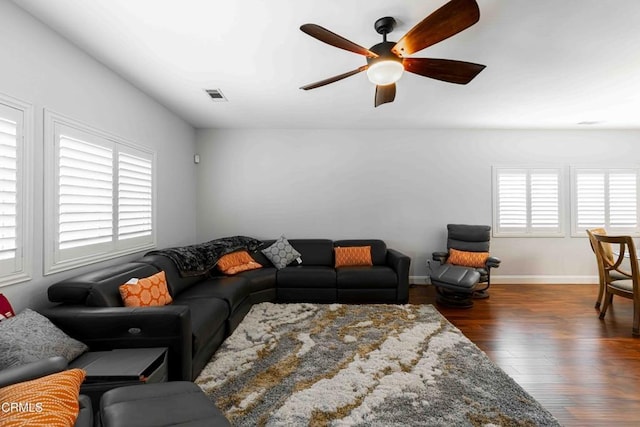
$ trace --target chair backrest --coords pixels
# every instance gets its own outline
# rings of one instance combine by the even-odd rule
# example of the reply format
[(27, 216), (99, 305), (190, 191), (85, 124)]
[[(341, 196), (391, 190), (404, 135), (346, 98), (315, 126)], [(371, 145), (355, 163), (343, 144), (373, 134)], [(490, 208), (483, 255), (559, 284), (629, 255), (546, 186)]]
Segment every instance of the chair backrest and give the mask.
[[(593, 237), (594, 234), (602, 235), (606, 236), (608, 234), (604, 228), (594, 228), (586, 230), (589, 237), (590, 243), (592, 249), (596, 255), (597, 258), (597, 254), (595, 250), (595, 241)], [(610, 244), (603, 241), (602, 246), (604, 250), (603, 254), (609, 262), (613, 262), (613, 252)]]
[(447, 249), (454, 249), (473, 252), (489, 252), (490, 242), (490, 226), (482, 225), (452, 224), (448, 224), (447, 227), (448, 232)]
[[(633, 289), (634, 295), (640, 295), (639, 280), (640, 279), (637, 255), (635, 245), (631, 236), (612, 236), (597, 234), (592, 234), (595, 242), (595, 250), (601, 259), (606, 283), (612, 283), (611, 272), (616, 271), (630, 276), (633, 282)], [(609, 244), (613, 257), (610, 261), (605, 254), (605, 244)], [(624, 271), (621, 267), (627, 257), (632, 271)]]
[[(606, 279), (604, 269), (604, 265), (603, 260), (601, 255), (601, 251), (597, 250), (598, 242), (595, 238), (595, 234), (602, 235), (607, 235), (605, 230), (602, 228), (596, 228), (586, 230), (591, 248), (595, 255), (597, 264), (600, 286), (600, 294), (606, 285)], [(613, 261), (613, 255), (610, 243), (602, 243), (603, 251), (606, 255), (607, 251), (612, 256), (606, 258), (611, 262)], [(602, 295), (598, 298), (600, 299)]]

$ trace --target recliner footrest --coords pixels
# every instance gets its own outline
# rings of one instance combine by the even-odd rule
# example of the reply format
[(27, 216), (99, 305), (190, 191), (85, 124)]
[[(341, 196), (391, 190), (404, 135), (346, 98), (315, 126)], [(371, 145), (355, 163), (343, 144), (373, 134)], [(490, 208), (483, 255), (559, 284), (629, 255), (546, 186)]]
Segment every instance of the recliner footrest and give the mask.
[(196, 384), (188, 382), (174, 382), (138, 385), (118, 388), (110, 390), (103, 395), (100, 404), (100, 417), (103, 427), (131, 426), (142, 427), (154, 427), (182, 425), (192, 427), (200, 427), (229, 426), (231, 425), (221, 412)]
[(459, 292), (472, 293), (474, 288), (480, 280), (480, 273), (474, 269), (450, 264), (442, 264), (431, 272), (430, 278), (433, 285)]

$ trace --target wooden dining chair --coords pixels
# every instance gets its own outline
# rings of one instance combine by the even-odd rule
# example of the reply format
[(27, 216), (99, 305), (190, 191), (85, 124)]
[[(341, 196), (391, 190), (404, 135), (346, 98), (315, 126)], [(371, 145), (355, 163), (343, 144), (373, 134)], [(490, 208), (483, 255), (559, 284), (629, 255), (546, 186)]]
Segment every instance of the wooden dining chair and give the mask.
[[(613, 295), (616, 295), (633, 300), (633, 317), (632, 336), (640, 336), (640, 275), (637, 256), (634, 242), (630, 236), (612, 236), (593, 234), (596, 243), (595, 248), (602, 260), (605, 282), (605, 293), (602, 308), (600, 314), (600, 319), (604, 319), (607, 310), (612, 301)], [(605, 252), (605, 244), (613, 245), (612, 252), (614, 255), (612, 262), (607, 258)], [(612, 280), (612, 274), (614, 271), (630, 278), (623, 280)], [(626, 258), (629, 262), (631, 271), (626, 271), (622, 269), (622, 265)]]
[[(602, 300), (605, 293), (605, 279), (603, 262), (595, 248), (596, 248), (596, 242), (594, 238), (594, 234), (603, 235), (607, 235), (605, 228), (594, 228), (586, 230), (590, 243), (591, 248), (595, 255), (598, 268), (599, 282), (599, 287), (597, 299), (594, 306), (598, 310), (600, 310)], [(613, 263), (614, 256), (611, 245), (608, 243), (602, 243), (604, 258), (608, 260), (609, 263)], [(631, 278), (617, 271), (611, 271), (610, 274), (612, 280), (625, 280)]]

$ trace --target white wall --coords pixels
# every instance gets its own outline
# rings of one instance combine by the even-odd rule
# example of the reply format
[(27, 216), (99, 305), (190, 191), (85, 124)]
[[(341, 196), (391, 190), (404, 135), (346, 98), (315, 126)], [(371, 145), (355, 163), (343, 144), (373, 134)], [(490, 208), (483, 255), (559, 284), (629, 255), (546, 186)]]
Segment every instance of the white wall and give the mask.
[[(0, 1), (0, 92), (30, 103), (34, 106), (35, 114), (33, 176), (35, 194), (32, 200), (34, 208), (32, 245), (34, 256), (31, 281), (0, 288), (16, 308), (35, 307), (47, 303), (46, 290), (49, 284), (91, 269), (124, 261), (119, 259), (46, 277), (42, 276), (43, 208), (43, 108), (47, 108), (156, 151), (157, 157), (157, 240), (158, 248), (192, 243), (196, 241), (195, 214), (195, 166), (192, 161), (195, 139), (193, 128), (133, 86), (53, 32), (9, 1)], [(135, 259), (140, 253), (123, 259)]]
[[(612, 166), (636, 164), (640, 156), (640, 131), (529, 131), (375, 130), (198, 130), (197, 149), (201, 157), (198, 175), (197, 230), (202, 239), (237, 234), (244, 234), (264, 238), (274, 238), (282, 234), (292, 238), (321, 237), (333, 239), (367, 237), (384, 239), (389, 245), (412, 256), (412, 276), (426, 276), (426, 260), (432, 251), (446, 248), (446, 223), (492, 224), (491, 165), (551, 164), (567, 166), (571, 164)], [(492, 238), (492, 253), (504, 261), (494, 275), (495, 282), (548, 282), (557, 283), (596, 282), (595, 260), (586, 238), (570, 237), (567, 211), (567, 238)]]

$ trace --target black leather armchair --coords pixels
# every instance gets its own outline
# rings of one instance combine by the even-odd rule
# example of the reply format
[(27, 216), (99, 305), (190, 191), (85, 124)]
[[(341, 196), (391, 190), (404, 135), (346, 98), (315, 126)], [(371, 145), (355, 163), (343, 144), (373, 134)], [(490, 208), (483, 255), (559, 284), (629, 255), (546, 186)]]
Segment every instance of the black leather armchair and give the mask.
[[(433, 261), (437, 261), (444, 265), (447, 261), (449, 256), (449, 250), (452, 249), (469, 252), (489, 252), (490, 248), (491, 227), (484, 225), (448, 224), (447, 227), (448, 232), (447, 243), (447, 252), (433, 252), (432, 257)], [(489, 296), (488, 291), (490, 284), (491, 269), (499, 267), (501, 260), (493, 256), (489, 256), (486, 261), (484, 266), (479, 268), (474, 268), (480, 275), (479, 283), (484, 285), (473, 289), (472, 297), (477, 299), (482, 298), (486, 298)]]
[[(57, 356), (20, 366), (10, 368), (0, 371), (0, 388), (9, 385), (31, 380), (62, 371), (67, 368), (67, 361), (63, 357)], [(88, 427), (93, 426), (93, 414), (91, 402), (88, 396), (79, 395), (79, 405), (80, 409), (78, 417), (74, 425), (76, 427)]]

